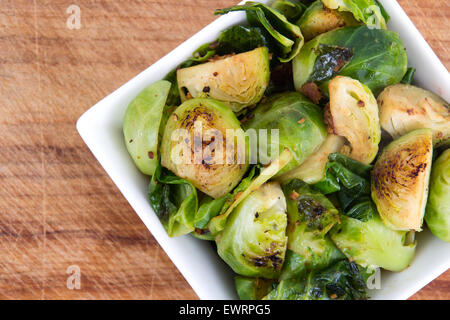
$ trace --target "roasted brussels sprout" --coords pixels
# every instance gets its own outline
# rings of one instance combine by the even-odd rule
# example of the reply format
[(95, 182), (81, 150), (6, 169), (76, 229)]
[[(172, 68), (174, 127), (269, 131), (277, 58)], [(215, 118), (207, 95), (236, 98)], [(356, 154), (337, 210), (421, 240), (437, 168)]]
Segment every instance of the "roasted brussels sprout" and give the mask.
[(353, 159), (366, 164), (370, 164), (374, 159), (377, 154), (381, 136), (381, 132), (378, 114), (378, 107), (377, 102), (370, 89), (356, 80), (346, 77), (338, 76), (329, 82), (330, 101), (328, 106), (325, 110), (324, 118), (330, 132), (337, 135), (345, 137), (350, 144), (349, 149), (346, 145), (341, 152)]
[[(301, 94), (296, 92), (289, 92), (272, 96), (258, 106), (252, 113), (252, 118), (244, 126), (249, 136), (251, 132), (250, 129), (259, 130), (267, 130), (268, 139), (259, 139), (258, 143), (259, 157), (259, 162), (265, 164), (273, 160), (274, 156), (272, 152), (278, 153), (287, 148), (291, 151), (294, 157), (290, 163), (284, 167), (280, 174), (288, 171), (303, 163), (306, 159), (318, 149), (325, 139), (327, 135), (322, 113), (320, 108), (312, 103), (305, 97)], [(272, 136), (272, 130), (277, 130), (278, 136), (278, 140)], [(250, 148), (255, 151), (257, 147), (251, 144)], [(257, 154), (253, 150), (252, 155)], [(267, 151), (266, 155), (262, 150)]]
[(261, 47), (251, 51), (231, 56), (215, 61), (202, 64), (187, 68), (182, 68), (177, 71), (177, 78), (180, 95), (183, 102), (190, 97), (209, 97), (227, 103), (233, 111), (237, 112), (248, 106), (255, 104), (261, 99), (268, 85), (270, 76), (269, 59), (267, 47)]
[(309, 184), (314, 184), (322, 180), (325, 176), (325, 170), (329, 155), (340, 151), (344, 145), (345, 139), (342, 137), (333, 134), (329, 134), (319, 149), (306, 159), (302, 164), (277, 178), (277, 181), (284, 183), (294, 179), (299, 179)]
[(420, 231), (422, 225), (428, 193), (428, 186), (431, 169), (431, 165), (433, 150), (431, 129), (418, 129), (407, 134), (392, 142), (385, 148), (375, 164), (372, 173), (372, 198), (375, 203), (383, 221), (388, 227), (394, 230), (413, 230)]
[(380, 114), (381, 127), (385, 130), (395, 139), (413, 130), (423, 128), (429, 128), (433, 130), (433, 141), (435, 145), (450, 144), (450, 108), (447, 102), (437, 95), (429, 91), (407, 84), (397, 84), (386, 88), (378, 97), (378, 102)]
[(445, 150), (433, 164), (430, 181), (430, 190), (426, 209), (425, 220), (429, 228), (435, 236), (445, 241), (450, 242), (450, 149)]
[(317, 0), (308, 7), (297, 24), (298, 24), (306, 41), (308, 41), (321, 34), (341, 27), (357, 25), (358, 23), (353, 17), (352, 13), (344, 12), (340, 12), (336, 10), (331, 10), (323, 5), (322, 1)]
[(363, 221), (343, 215), (340, 216), (340, 224), (336, 225), (330, 232), (331, 238), (338, 248), (352, 261), (365, 268), (373, 270), (378, 267), (391, 271), (399, 272), (408, 267), (414, 257), (415, 249), (415, 243), (407, 243), (407, 232), (392, 230), (384, 225), (379, 216), (375, 214), (367, 221)]
[[(233, 189), (239, 182), (247, 170), (248, 164), (246, 157), (245, 134), (233, 112), (222, 102), (216, 100), (199, 98), (186, 101), (174, 111), (168, 120), (165, 129), (161, 146), (161, 164), (173, 172), (178, 176), (189, 181), (201, 191), (214, 198), (222, 197)], [(226, 132), (232, 128), (233, 137), (228, 137)], [(235, 138), (238, 143), (233, 143)]]
[(378, 29), (371, 29), (365, 26), (357, 26), (355, 27), (345, 27), (322, 34), (305, 44), (293, 61), (294, 86), (299, 92), (304, 85), (310, 82), (317, 83), (324, 94), (328, 93), (328, 80), (337, 75), (347, 76), (359, 81), (368, 87), (376, 97), (381, 90), (390, 85), (400, 82), (407, 71), (407, 55), (402, 40), (396, 32)]
[(328, 8), (346, 12), (351, 12), (355, 18), (359, 21), (364, 23), (371, 27), (386, 29), (386, 22), (385, 18), (383, 14), (384, 9), (379, 6), (377, 1), (371, 0), (322, 0), (323, 4)]
[(328, 232), (339, 220), (339, 212), (333, 205), (324, 195), (308, 186), (305, 182), (296, 179), (283, 186), (283, 190), (287, 200), (288, 222), (287, 232), (288, 238), (288, 249), (294, 253), (289, 255), (290, 261), (283, 271), (282, 279), (300, 275), (307, 270), (318, 270), (324, 268), (341, 256), (341, 255), (334, 245), (326, 236)]
[(158, 151), (158, 146), (160, 127), (164, 108), (171, 85), (168, 81), (161, 80), (156, 82), (145, 89), (135, 98), (131, 102), (126, 111), (123, 122), (123, 130), (126, 146), (130, 155), (141, 172), (148, 175), (153, 175), (159, 162)]
[(260, 300), (264, 297), (273, 289), (272, 286), (275, 281), (261, 278), (254, 278), (239, 276), (235, 276), (235, 282), (236, 290), (240, 299), (243, 300)]
[(287, 241), (286, 232), (287, 221), (286, 210), (286, 200), (279, 184), (272, 182), (263, 185), (244, 199), (233, 211), (228, 220), (225, 229), (216, 238), (216, 242), (219, 256), (239, 275), (272, 279), (278, 278), (284, 261)]

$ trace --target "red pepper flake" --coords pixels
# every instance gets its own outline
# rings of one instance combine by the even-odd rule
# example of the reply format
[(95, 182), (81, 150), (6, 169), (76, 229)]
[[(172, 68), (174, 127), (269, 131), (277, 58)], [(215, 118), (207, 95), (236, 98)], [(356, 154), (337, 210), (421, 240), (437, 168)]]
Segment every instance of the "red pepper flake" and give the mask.
[(360, 100), (359, 100), (357, 104), (359, 106), (357, 107), (363, 108), (365, 105), (364, 101)]
[(303, 119), (298, 120), (298, 124), (301, 124), (305, 122), (305, 118), (301, 118)]
[(148, 156), (150, 159), (154, 159), (154, 153), (151, 151), (148, 152)]
[(299, 195), (294, 189), (289, 196), (290, 199), (294, 201), (299, 197)]
[(331, 294), (330, 297), (332, 299), (336, 299), (337, 298), (337, 294)]

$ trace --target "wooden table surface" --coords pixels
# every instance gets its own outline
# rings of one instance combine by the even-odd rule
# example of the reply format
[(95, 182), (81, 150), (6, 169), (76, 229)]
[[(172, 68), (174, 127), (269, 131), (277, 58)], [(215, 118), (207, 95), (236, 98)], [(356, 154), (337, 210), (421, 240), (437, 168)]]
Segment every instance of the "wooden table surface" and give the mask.
[[(76, 120), (86, 110), (167, 53), (215, 18), (212, 14), (214, 9), (234, 4), (238, 0), (144, 0), (0, 0), (0, 299), (196, 299), (197, 297), (81, 140), (75, 129)], [(448, 69), (450, 62), (448, 49), (450, 42), (449, 26), (450, 4), (448, 0), (399, 0), (400, 3)], [(448, 271), (412, 297), (416, 299), (450, 299), (450, 272)], [(66, 9), (71, 3), (81, 7), (81, 29), (68, 30)], [(71, 266), (79, 267), (81, 272), (81, 289), (67, 289), (67, 269)]]

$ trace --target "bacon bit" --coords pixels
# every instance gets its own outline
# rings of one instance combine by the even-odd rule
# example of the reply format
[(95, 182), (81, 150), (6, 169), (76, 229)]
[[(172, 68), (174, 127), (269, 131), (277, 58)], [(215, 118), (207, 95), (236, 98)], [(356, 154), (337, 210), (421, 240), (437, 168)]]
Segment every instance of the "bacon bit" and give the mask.
[(289, 196), (290, 199), (294, 201), (299, 197), (299, 195), (294, 189)]
[(188, 99), (192, 99), (193, 98), (191, 93), (189, 91), (186, 95), (187, 100)]
[(214, 77), (218, 76), (218, 72), (214, 72), (213, 75)]
[(303, 119), (298, 120), (298, 124), (301, 124), (305, 122), (305, 118), (301, 118)]
[(205, 93), (209, 93), (210, 91), (210, 87), (209, 86), (205, 86), (203, 89), (204, 94)]
[(365, 105), (364, 101), (360, 100), (359, 100), (357, 104), (358, 106), (358, 107), (362, 108), (366, 106)]
[(409, 115), (413, 115), (414, 114), (414, 110), (411, 108), (407, 109), (408, 116)]
[(330, 297), (332, 299), (336, 299), (337, 298), (337, 294), (331, 294)]
[(154, 153), (151, 151), (148, 152), (148, 156), (150, 159), (154, 159)]
[(310, 99), (313, 103), (318, 104), (320, 104), (319, 103), (323, 96), (316, 83), (312, 82), (311, 82), (304, 84), (301, 88), (300, 92)]

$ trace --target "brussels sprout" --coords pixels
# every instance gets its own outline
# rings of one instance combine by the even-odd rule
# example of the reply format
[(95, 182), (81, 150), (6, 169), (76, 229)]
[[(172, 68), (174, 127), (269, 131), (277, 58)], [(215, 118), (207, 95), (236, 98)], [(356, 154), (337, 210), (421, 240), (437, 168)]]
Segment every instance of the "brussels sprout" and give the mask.
[(425, 220), (429, 228), (435, 236), (445, 241), (450, 242), (450, 149), (447, 149), (434, 163), (432, 169), (430, 183), (430, 189), (428, 201), (426, 208)]
[[(285, 149), (276, 160), (262, 170), (258, 177), (250, 181), (252, 174), (250, 174), (247, 178), (242, 180), (238, 187), (233, 192), (233, 197), (226, 202), (219, 215), (211, 219), (210, 223), (208, 224), (208, 228), (212, 235), (216, 235), (225, 228), (228, 217), (233, 210), (235, 208), (252, 192), (253, 192), (259, 188), (267, 181), (273, 177), (289, 163), (293, 157), (291, 152), (289, 150)], [(233, 201), (230, 205), (229, 200)]]
[(383, 221), (388, 227), (394, 230), (413, 230), (420, 231), (422, 225), (428, 193), (428, 186), (431, 169), (431, 164), (433, 151), (432, 138), (432, 131), (429, 129), (419, 129), (409, 133), (394, 141), (385, 148), (375, 164), (372, 173), (372, 198), (375, 203)]
[(398, 34), (391, 31), (376, 29), (371, 29), (365, 26), (347, 27), (327, 32), (318, 36), (304, 45), (299, 53), (293, 61), (293, 67), (294, 81), (297, 91), (301, 90), (302, 86), (310, 82), (316, 82), (326, 95), (328, 91), (328, 80), (335, 75), (347, 76), (357, 80), (369, 87), (376, 97), (384, 87), (400, 82), (407, 70), (407, 55), (402, 41)]
[(341, 27), (357, 25), (358, 23), (349, 12), (340, 12), (326, 8), (320, 0), (317, 0), (307, 8), (305, 12), (297, 23), (300, 27), (302, 33), (306, 42), (321, 34)]
[(343, 300), (357, 300), (366, 299), (365, 284), (363, 273), (365, 276), (366, 271), (352, 262), (349, 262), (344, 260), (336, 263), (324, 270), (319, 272), (311, 272), (305, 277), (294, 278), (280, 281), (277, 287), (270, 292), (265, 298), (267, 300), (326, 300), (330, 299)]
[(374, 27), (379, 28), (386, 29), (386, 22), (385, 17), (383, 14), (384, 9), (378, 5), (378, 2), (373, 0), (322, 0), (323, 4), (328, 8), (346, 12), (351, 12), (357, 20), (366, 24), (370, 27)]
[(414, 256), (416, 244), (407, 244), (406, 240), (407, 232), (392, 230), (385, 225), (376, 213), (371, 219), (365, 222), (343, 215), (340, 217), (341, 223), (335, 226), (330, 232), (331, 238), (338, 248), (352, 261), (363, 267), (373, 270), (378, 267), (391, 271), (399, 272), (408, 267)]
[(255, 104), (261, 99), (268, 85), (270, 76), (269, 59), (267, 47), (261, 47), (251, 51), (232, 56), (219, 60), (202, 64), (187, 68), (182, 68), (177, 71), (177, 78), (180, 95), (183, 102), (187, 100), (189, 95), (195, 98), (200, 97), (208, 97), (225, 102), (231, 107), (233, 111), (237, 112), (248, 106)]
[(287, 242), (286, 231), (287, 220), (286, 213), (286, 200), (278, 183), (273, 182), (265, 184), (245, 198), (233, 211), (228, 220), (225, 229), (216, 238), (216, 242), (219, 256), (239, 275), (272, 279), (277, 279), (283, 265)]
[(235, 276), (235, 284), (238, 295), (241, 300), (260, 300), (268, 294), (272, 290), (272, 286), (274, 282), (273, 280), (264, 279), (260, 278), (254, 278), (239, 276)]
[(290, 23), (286, 17), (277, 10), (265, 5), (261, 3), (249, 1), (242, 5), (237, 5), (230, 8), (220, 9), (215, 11), (215, 14), (226, 14), (235, 11), (245, 11), (247, 14), (247, 19), (250, 25), (256, 27), (263, 27), (275, 42), (279, 49), (280, 53), (278, 59), (282, 62), (287, 62), (293, 59), (298, 53), (303, 45), (304, 40), (299, 27), (297, 25)]
[(290, 255), (291, 260), (283, 271), (282, 278), (286, 278), (291, 277), (297, 273), (302, 273), (306, 270), (313, 270), (322, 269), (327, 266), (333, 261), (342, 256), (331, 241), (326, 236), (327, 232), (339, 221), (339, 212), (327, 198), (319, 192), (312, 189), (305, 182), (296, 179), (283, 186), (283, 190), (287, 200), (288, 220), (287, 234), (288, 236), (288, 249), (299, 255)]
[[(258, 147), (259, 153), (259, 162), (266, 164), (274, 158), (272, 152), (277, 153), (287, 148), (291, 151), (294, 156), (291, 162), (280, 171), (279, 175), (292, 169), (301, 164), (320, 147), (327, 135), (326, 129), (323, 120), (323, 115), (320, 108), (312, 103), (305, 97), (301, 94), (296, 92), (289, 92), (272, 96), (258, 106), (252, 113), (252, 118), (244, 125), (248, 135), (252, 132), (248, 129), (262, 130), (266, 128), (268, 137), (266, 140), (260, 139)], [(272, 136), (272, 130), (275, 130), (278, 135), (278, 140)], [(263, 150), (267, 151), (267, 156), (261, 151)], [(250, 145), (254, 150), (255, 146)], [(251, 152), (252, 156), (256, 152)]]
[(450, 140), (450, 108), (447, 102), (437, 95), (429, 91), (407, 84), (397, 84), (386, 88), (378, 97), (378, 102), (380, 114), (381, 127), (385, 130), (395, 139), (413, 130), (421, 128), (429, 128), (433, 130), (433, 141), (435, 145), (440, 145), (449, 144)]
[(374, 159), (377, 154), (381, 136), (381, 131), (378, 113), (378, 107), (377, 102), (371, 91), (367, 87), (356, 80), (346, 77), (338, 76), (329, 82), (330, 101), (328, 106), (325, 110), (325, 118), (329, 131), (337, 135), (345, 137), (350, 144), (350, 148), (345, 148), (340, 152), (353, 159), (366, 164), (370, 164)]
[(158, 153), (158, 145), (160, 125), (165, 104), (171, 85), (168, 81), (161, 80), (156, 82), (145, 89), (135, 98), (131, 102), (126, 111), (123, 122), (123, 130), (126, 146), (130, 155), (141, 172), (148, 175), (153, 175), (159, 162)]
[[(222, 197), (233, 189), (239, 182), (247, 170), (248, 162), (245, 158), (245, 135), (234, 113), (222, 102), (216, 100), (199, 98), (186, 101), (174, 111), (167, 122), (165, 129), (161, 146), (161, 164), (173, 172), (178, 176), (189, 181), (201, 191), (214, 198)], [(227, 129), (233, 129), (233, 133), (238, 143), (226, 143)]]
[(345, 139), (342, 137), (333, 134), (329, 134), (319, 149), (310, 156), (299, 166), (284, 174), (277, 178), (277, 181), (284, 183), (294, 179), (299, 179), (309, 184), (314, 184), (322, 180), (325, 176), (325, 169), (328, 159), (329, 154), (335, 153), (340, 151), (344, 145)]

